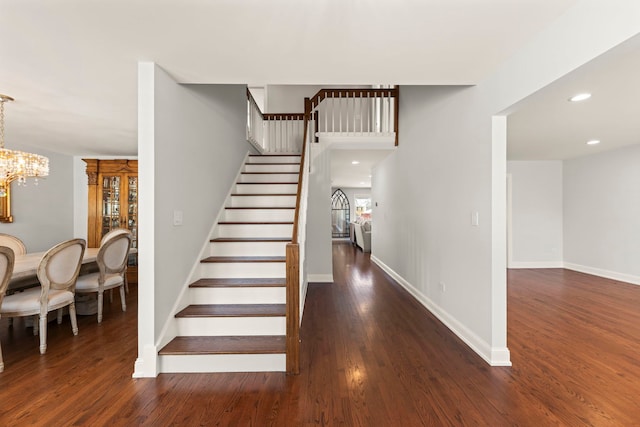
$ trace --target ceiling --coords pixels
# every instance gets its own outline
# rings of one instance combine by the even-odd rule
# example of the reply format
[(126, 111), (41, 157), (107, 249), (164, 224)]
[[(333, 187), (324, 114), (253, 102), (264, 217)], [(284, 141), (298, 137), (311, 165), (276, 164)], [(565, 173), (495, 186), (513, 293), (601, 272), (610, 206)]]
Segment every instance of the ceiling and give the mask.
[(338, 83), (358, 84), (367, 83), (466, 85), (478, 82), (574, 4), (577, 0), (296, 0), (156, 0), (114, 0), (101, 2), (81, 0), (0, 0), (0, 91), (17, 99), (6, 110), (6, 142), (9, 149), (29, 147), (75, 155), (135, 155), (137, 151), (137, 62), (154, 61), (181, 83), (327, 84)]
[[(393, 150), (384, 150), (380, 149), (374, 150), (351, 150), (335, 149), (331, 151), (331, 187), (340, 187), (367, 188), (371, 187), (371, 171), (373, 166), (390, 154)], [(355, 160), (359, 164), (352, 164)]]
[[(640, 143), (640, 36), (636, 36), (558, 80), (524, 100), (513, 108), (514, 112), (508, 116), (508, 159), (513, 160), (549, 160), (568, 159)], [(585, 92), (593, 95), (587, 100), (576, 103), (567, 100), (574, 95)], [(596, 145), (586, 145), (587, 141), (596, 139), (602, 141)]]

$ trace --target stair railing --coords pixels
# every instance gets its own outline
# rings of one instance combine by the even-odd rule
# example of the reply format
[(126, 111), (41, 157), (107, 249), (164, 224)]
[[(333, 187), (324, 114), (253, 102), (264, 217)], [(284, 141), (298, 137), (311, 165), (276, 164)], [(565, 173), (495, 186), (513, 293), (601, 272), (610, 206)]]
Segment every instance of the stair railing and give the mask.
[(286, 245), (286, 279), (287, 287), (286, 344), (287, 348), (286, 353), (287, 374), (299, 374), (299, 357), (300, 339), (299, 334), (301, 305), (301, 284), (305, 283), (306, 273), (305, 269), (306, 263), (306, 235), (307, 203), (308, 199), (310, 147), (314, 137), (310, 131), (312, 126), (311, 103), (309, 98), (305, 98), (305, 107), (301, 158), (300, 163), (296, 204), (291, 242)]
[(303, 134), (304, 118), (304, 113), (279, 113), (275, 114), (269, 113), (262, 113), (257, 103), (247, 88), (248, 107), (247, 120), (247, 140), (259, 149), (262, 154), (277, 153), (300, 153)]
[(321, 89), (311, 100), (313, 117), (315, 121), (314, 133), (330, 133), (334, 135), (353, 136), (377, 135), (388, 136), (395, 135), (395, 145), (398, 146), (398, 111), (399, 91), (397, 85), (393, 88), (381, 89)]

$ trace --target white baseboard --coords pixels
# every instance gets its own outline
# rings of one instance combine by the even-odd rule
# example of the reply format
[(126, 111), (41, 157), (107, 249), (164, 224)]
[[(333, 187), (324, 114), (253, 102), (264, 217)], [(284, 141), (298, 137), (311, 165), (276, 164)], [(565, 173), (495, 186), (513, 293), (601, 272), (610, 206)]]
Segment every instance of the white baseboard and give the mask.
[(431, 300), (374, 255), (371, 255), (371, 260), (387, 273), (412, 295), (412, 296), (426, 308), (475, 352), (492, 366), (511, 366), (509, 348), (493, 348), (486, 342)]
[(512, 269), (532, 269), (555, 268), (563, 268), (565, 264), (561, 261), (536, 262), (516, 262), (518, 261), (509, 263), (507, 268)]
[(146, 345), (143, 350), (139, 355), (134, 364), (134, 370), (132, 378), (153, 378), (157, 377), (158, 371), (158, 352), (156, 346)]
[(566, 262), (564, 264), (564, 268), (571, 270), (589, 274), (614, 280), (630, 283), (636, 285), (640, 285), (640, 276), (631, 275), (587, 266)]
[(307, 279), (308, 283), (333, 283), (333, 275), (331, 274), (308, 274)]

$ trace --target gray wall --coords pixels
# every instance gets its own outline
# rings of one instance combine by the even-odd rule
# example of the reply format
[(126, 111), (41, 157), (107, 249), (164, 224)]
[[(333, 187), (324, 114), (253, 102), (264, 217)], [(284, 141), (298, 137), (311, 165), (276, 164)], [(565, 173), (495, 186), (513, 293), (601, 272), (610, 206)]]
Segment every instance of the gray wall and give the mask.
[(40, 149), (34, 150), (27, 147), (15, 147), (10, 148), (29, 151), (49, 157), (50, 163), (50, 174), (47, 178), (41, 179), (37, 185), (29, 178), (26, 187), (18, 186), (16, 182), (12, 183), (11, 207), (14, 223), (0, 223), (0, 232), (17, 236), (25, 243), (28, 252), (44, 251), (64, 240), (74, 238), (73, 215), (74, 202), (73, 183), (73, 157), (57, 153), (47, 152)]
[(570, 160), (564, 162), (564, 260), (568, 267), (619, 278), (640, 284), (640, 144), (621, 149)]
[(510, 268), (553, 268), (562, 267), (563, 255), (563, 176), (563, 168), (562, 161), (510, 161), (507, 166), (508, 172), (511, 176), (511, 205), (512, 209), (511, 246), (511, 259)]
[[(246, 119), (246, 85), (179, 85), (161, 69), (157, 68), (155, 84), (155, 206), (154, 210), (155, 220), (155, 323), (156, 337), (169, 316), (172, 308), (187, 279), (204, 243), (208, 241), (210, 230), (232, 184), (244, 157), (249, 150), (245, 135)], [(183, 226), (173, 226), (174, 211), (181, 211), (183, 215)], [(141, 185), (141, 193), (146, 190)]]

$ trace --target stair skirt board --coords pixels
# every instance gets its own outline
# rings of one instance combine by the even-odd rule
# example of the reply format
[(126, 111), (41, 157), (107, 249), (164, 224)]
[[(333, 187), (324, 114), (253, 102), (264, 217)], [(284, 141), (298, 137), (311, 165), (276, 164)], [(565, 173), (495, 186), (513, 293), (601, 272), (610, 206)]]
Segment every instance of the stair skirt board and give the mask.
[(286, 263), (282, 262), (252, 262), (246, 263), (200, 263), (200, 277), (207, 278), (280, 278), (286, 276)]
[(224, 221), (250, 221), (258, 222), (256, 221), (290, 222), (294, 222), (295, 208), (267, 209), (261, 209), (257, 208), (253, 209), (249, 208), (243, 209), (226, 208), (224, 214)]
[(248, 242), (213, 242), (210, 246), (210, 256), (217, 256), (286, 256), (286, 246), (288, 242), (271, 242), (267, 241), (263, 242)]
[(248, 163), (299, 163), (301, 159), (301, 155), (250, 155), (248, 159)]
[(163, 373), (196, 373), (233, 372), (286, 372), (286, 354), (280, 354), (196, 354), (194, 355), (163, 355), (159, 356), (159, 371)]
[(298, 170), (294, 173), (241, 173), (239, 182), (292, 182), (298, 180)]
[(296, 194), (289, 195), (257, 195), (245, 196), (233, 195), (231, 196), (230, 207), (266, 207), (295, 208), (296, 202)]
[(289, 223), (284, 224), (218, 224), (216, 229), (217, 233), (217, 237), (230, 238), (266, 238), (270, 237), (275, 238), (291, 238), (293, 230), (293, 224)]
[(191, 288), (189, 291), (189, 298), (190, 304), (286, 304), (286, 287), (255, 287), (227, 288), (221, 287), (219, 288)]
[(295, 194), (297, 190), (297, 183), (292, 184), (290, 183), (262, 183), (258, 184), (252, 183), (237, 183), (235, 189), (237, 194), (243, 194), (284, 194), (291, 193)]
[(299, 172), (300, 168), (300, 165), (296, 163), (280, 164), (257, 164), (247, 163), (244, 167), (244, 172), (277, 172), (275, 173)]
[(176, 318), (177, 336), (218, 336), (241, 335), (286, 335), (286, 318), (283, 316), (269, 316), (265, 317), (182, 317)]

